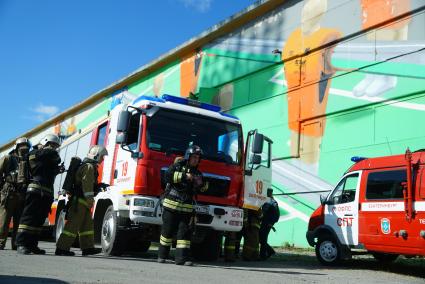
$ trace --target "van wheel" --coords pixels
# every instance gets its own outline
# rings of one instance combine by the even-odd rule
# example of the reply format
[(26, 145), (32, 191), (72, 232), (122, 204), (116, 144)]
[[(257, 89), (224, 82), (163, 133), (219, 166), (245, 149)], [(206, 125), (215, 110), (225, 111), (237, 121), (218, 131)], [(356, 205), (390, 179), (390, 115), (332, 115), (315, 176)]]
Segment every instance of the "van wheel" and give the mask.
[(384, 263), (388, 264), (394, 261), (398, 258), (399, 255), (395, 254), (390, 254), (374, 252), (373, 254), (372, 252), (373, 257), (378, 261), (382, 263)]
[(118, 256), (122, 254), (124, 249), (125, 244), (124, 239), (124, 233), (118, 229), (118, 219), (115, 211), (111, 204), (107, 209), (104, 216), (102, 224), (101, 233), (101, 242), (102, 250), (105, 255), (111, 255)]
[(332, 236), (326, 235), (319, 237), (315, 248), (316, 256), (321, 264), (326, 265), (336, 265), (340, 262), (341, 254), (341, 250), (339, 245), (336, 240)]

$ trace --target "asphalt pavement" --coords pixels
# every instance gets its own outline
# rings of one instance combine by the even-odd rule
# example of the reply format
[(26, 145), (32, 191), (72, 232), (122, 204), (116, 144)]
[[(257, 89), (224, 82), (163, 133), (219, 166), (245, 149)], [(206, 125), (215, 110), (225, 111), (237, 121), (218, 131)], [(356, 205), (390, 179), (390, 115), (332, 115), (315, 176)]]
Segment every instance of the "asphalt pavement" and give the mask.
[(146, 253), (138, 255), (126, 255), (119, 257), (108, 257), (101, 255), (82, 257), (79, 249), (71, 249), (77, 253), (75, 257), (55, 256), (54, 251), (55, 247), (53, 242), (41, 242), (40, 247), (47, 250), (47, 255), (19, 255), (14, 251), (7, 249), (0, 252), (0, 283), (41, 283), (45, 284), (52, 283), (138, 283), (142, 282), (151, 283), (218, 283), (222, 284), (237, 283), (358, 283), (425, 283), (425, 259), (408, 259), (402, 258), (388, 266), (383, 266), (370, 257), (361, 256), (346, 262), (340, 266), (332, 268), (322, 266), (317, 262), (313, 251), (279, 250), (277, 254), (267, 261), (246, 262), (240, 260), (233, 263), (227, 263), (222, 260), (210, 263), (195, 263), (194, 267), (177, 266), (172, 261), (162, 264), (156, 262), (156, 250), (153, 249)]

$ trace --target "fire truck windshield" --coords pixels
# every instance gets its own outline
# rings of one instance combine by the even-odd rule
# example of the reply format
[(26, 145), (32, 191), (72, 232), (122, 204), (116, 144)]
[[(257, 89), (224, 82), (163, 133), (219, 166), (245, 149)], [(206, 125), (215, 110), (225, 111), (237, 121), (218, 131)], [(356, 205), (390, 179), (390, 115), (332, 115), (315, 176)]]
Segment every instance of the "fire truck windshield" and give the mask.
[(165, 109), (161, 109), (149, 119), (147, 127), (147, 146), (152, 150), (183, 155), (188, 146), (192, 144), (200, 146), (204, 153), (203, 159), (213, 160), (230, 164), (239, 164), (242, 156), (242, 135), (241, 126), (237, 124), (200, 115)]

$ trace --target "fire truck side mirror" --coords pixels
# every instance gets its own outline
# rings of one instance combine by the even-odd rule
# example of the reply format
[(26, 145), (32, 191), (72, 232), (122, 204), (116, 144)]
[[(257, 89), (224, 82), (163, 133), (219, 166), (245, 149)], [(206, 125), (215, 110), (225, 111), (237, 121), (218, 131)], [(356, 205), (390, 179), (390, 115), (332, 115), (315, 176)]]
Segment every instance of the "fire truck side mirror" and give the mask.
[(255, 154), (261, 154), (263, 150), (264, 137), (263, 135), (259, 133), (255, 133), (254, 137), (253, 142), (252, 152)]
[(261, 163), (261, 155), (254, 154), (252, 157), (251, 163), (254, 165), (262, 164)]
[(128, 130), (129, 125), (130, 121), (131, 114), (129, 111), (125, 110), (126, 111), (121, 111), (119, 114), (117, 126), (117, 132), (121, 132), (126, 133)]
[(121, 132), (117, 134), (116, 138), (116, 142), (117, 144), (121, 144), (122, 145), (126, 143), (127, 139), (127, 133), (123, 132)]

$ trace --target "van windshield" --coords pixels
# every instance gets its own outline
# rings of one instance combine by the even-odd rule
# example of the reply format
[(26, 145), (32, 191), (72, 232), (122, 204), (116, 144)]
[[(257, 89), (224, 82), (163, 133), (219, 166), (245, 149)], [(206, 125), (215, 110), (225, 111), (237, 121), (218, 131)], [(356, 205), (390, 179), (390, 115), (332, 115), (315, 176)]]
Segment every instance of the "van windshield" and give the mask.
[(230, 164), (239, 164), (242, 156), (242, 133), (240, 125), (199, 115), (177, 111), (164, 109), (160, 109), (148, 122), (147, 129), (147, 144), (149, 149), (162, 152), (184, 155), (186, 149), (192, 144), (200, 146), (204, 154), (203, 159), (213, 160)]

